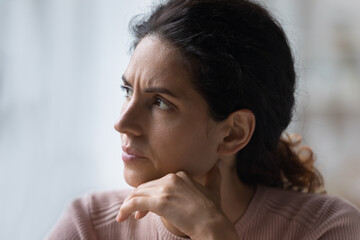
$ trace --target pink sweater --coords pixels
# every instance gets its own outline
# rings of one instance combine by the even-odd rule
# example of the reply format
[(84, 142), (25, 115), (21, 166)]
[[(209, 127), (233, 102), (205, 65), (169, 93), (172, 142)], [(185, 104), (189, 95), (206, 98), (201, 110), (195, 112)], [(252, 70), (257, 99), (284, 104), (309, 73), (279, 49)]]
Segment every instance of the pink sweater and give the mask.
[[(305, 194), (260, 186), (258, 186), (255, 194), (243, 216), (234, 224), (240, 239), (262, 240), (303, 239), (310, 240), (314, 239), (335, 240), (360, 240), (360, 211), (350, 204), (337, 198), (324, 195), (310, 194)], [(156, 239), (181, 240), (186, 238), (177, 237), (167, 230), (158, 216), (150, 212), (145, 218), (138, 220), (131, 218), (121, 223), (116, 222), (115, 218), (122, 202), (130, 191), (113, 191), (109, 192), (97, 193), (75, 200), (68, 209), (48, 237), (48, 239), (114, 239), (137, 240)]]

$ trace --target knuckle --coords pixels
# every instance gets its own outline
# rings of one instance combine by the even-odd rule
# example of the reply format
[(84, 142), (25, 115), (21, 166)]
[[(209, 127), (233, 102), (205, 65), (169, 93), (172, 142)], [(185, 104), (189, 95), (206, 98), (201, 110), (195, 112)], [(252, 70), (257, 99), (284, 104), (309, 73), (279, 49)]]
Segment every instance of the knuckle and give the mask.
[(135, 188), (134, 189), (134, 190), (143, 188), (145, 186), (146, 182), (144, 183), (142, 183)]
[(130, 193), (125, 199), (124, 203), (127, 203), (131, 201), (135, 198), (137, 194), (136, 189), (133, 189)]
[(136, 198), (134, 198), (130, 199), (127, 203), (127, 207), (130, 208), (134, 208), (137, 204), (138, 202)]
[(162, 185), (160, 188), (160, 192), (161, 194), (165, 194), (171, 191), (171, 188), (167, 185)]
[(135, 188), (130, 192), (129, 196), (132, 197), (136, 195), (137, 191), (137, 189)]
[(186, 178), (187, 176), (187, 175), (184, 171), (180, 171), (176, 173), (177, 176), (182, 178)]
[(171, 173), (167, 175), (168, 180), (171, 182), (176, 182), (178, 177), (177, 176), (175, 173)]

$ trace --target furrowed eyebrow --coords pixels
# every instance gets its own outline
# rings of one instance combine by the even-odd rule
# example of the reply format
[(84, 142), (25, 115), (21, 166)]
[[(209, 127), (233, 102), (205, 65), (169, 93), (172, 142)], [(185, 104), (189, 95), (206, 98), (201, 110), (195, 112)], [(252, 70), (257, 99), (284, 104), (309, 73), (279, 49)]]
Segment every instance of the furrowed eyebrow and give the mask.
[(180, 98), (172, 92), (167, 89), (163, 88), (153, 87), (151, 88), (149, 88), (145, 89), (145, 92), (148, 93), (160, 93), (168, 95), (174, 98)]
[[(168, 95), (175, 98), (179, 98), (178, 96), (169, 90), (164, 88), (156, 87), (152, 87), (145, 89), (145, 92), (148, 93), (160, 93)], [(124, 75), (122, 75), (122, 79), (125, 85), (132, 87), (132, 86), (128, 80), (126, 79)]]
[(129, 87), (133, 87), (131, 85), (127, 80), (123, 74), (122, 77), (121, 77), (123, 81), (125, 84), (126, 85), (131, 86)]

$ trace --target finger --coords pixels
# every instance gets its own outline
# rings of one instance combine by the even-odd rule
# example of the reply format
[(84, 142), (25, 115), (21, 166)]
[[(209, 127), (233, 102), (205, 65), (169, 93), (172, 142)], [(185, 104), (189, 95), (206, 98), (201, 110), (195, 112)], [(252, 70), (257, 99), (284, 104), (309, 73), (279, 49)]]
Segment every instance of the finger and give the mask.
[(195, 185), (198, 188), (204, 187), (204, 176), (201, 176), (201, 178), (198, 178), (194, 176), (192, 176), (183, 171), (180, 171), (175, 174), (180, 178), (180, 179), (187, 183), (191, 185)]
[(158, 182), (162, 179), (160, 178), (153, 180), (140, 184), (136, 189), (143, 188), (158, 186), (159, 184)]
[(163, 185), (158, 185), (158, 186), (140, 187), (137, 188), (132, 191), (130, 195), (126, 198), (124, 202), (128, 201), (132, 198), (137, 197), (150, 197), (156, 195), (159, 190), (159, 186), (161, 186)]
[[(116, 218), (118, 221), (122, 221), (128, 218), (132, 212), (135, 212), (134, 219), (140, 219), (146, 216), (151, 209), (149, 208), (150, 206), (155, 207), (155, 205), (148, 204), (149, 207), (144, 211), (140, 211), (143, 206), (139, 206), (140, 202), (139, 197), (143, 199), (145, 198), (154, 200), (154, 196), (159, 197), (163, 191), (167, 191), (170, 189), (165, 187), (166, 183), (171, 179), (177, 178), (175, 174), (167, 174), (167, 175), (159, 179), (147, 182), (138, 186), (137, 188), (133, 189), (131, 193), (125, 199), (122, 205)], [(130, 204), (130, 208), (126, 207)], [(147, 202), (142, 202), (145, 203)]]
[(170, 173), (165, 175), (160, 178), (153, 180), (149, 181), (139, 185), (136, 189), (147, 188), (152, 187), (156, 187), (160, 186), (165, 183), (170, 179), (168, 178), (175, 175), (174, 173)]
[(120, 222), (126, 220), (133, 212), (140, 211), (145, 211), (152, 210), (150, 209), (153, 204), (153, 202), (152, 198), (146, 197), (134, 197), (136, 198), (131, 198), (131, 199), (123, 203), (116, 218), (117, 221)]
[(135, 214), (134, 218), (136, 219), (140, 219), (146, 216), (149, 212), (150, 211), (137, 211)]
[(180, 180), (181, 178), (181, 180), (186, 182), (189, 183), (193, 183), (194, 181), (187, 173), (183, 171), (181, 171), (177, 172), (174, 176), (175, 176)]

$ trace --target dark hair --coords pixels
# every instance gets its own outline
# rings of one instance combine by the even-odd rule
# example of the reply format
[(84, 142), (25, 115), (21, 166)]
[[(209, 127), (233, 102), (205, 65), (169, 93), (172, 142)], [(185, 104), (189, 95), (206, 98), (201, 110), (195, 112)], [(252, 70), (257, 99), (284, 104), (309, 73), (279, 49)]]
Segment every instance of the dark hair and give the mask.
[(152, 35), (170, 43), (179, 50), (184, 64), (193, 76), (193, 82), (198, 91), (208, 102), (210, 114), (215, 120), (220, 121), (225, 119), (233, 112), (239, 109), (249, 109), (254, 113), (256, 120), (256, 127), (253, 135), (247, 146), (237, 153), (236, 162), (238, 176), (245, 184), (260, 184), (288, 189), (305, 190), (312, 192), (322, 185), (322, 178), (313, 166), (313, 156), (311, 150), (305, 162), (293, 147), (300, 141), (294, 141), (281, 137), (291, 120), (294, 103), (294, 93), (296, 76), (292, 54), (285, 34), (281, 27), (267, 11), (259, 5), (245, 0), (170, 0), (154, 8), (149, 16), (130, 24), (131, 29), (135, 37), (133, 48), (147, 35)]

